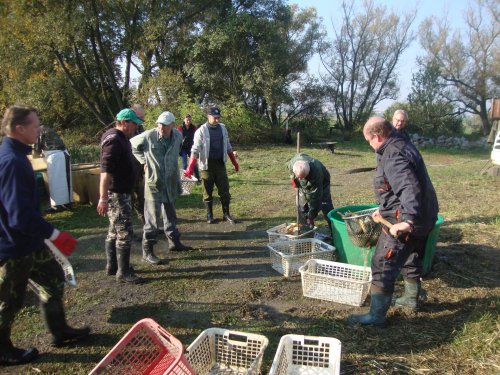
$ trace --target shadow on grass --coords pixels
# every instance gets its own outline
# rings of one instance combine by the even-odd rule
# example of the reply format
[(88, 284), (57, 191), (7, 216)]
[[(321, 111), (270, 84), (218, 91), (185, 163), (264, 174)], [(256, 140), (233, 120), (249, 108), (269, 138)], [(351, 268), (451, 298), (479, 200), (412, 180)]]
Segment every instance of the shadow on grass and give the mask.
[(151, 317), (168, 330), (173, 330), (180, 333), (175, 335), (187, 346), (196, 338), (197, 334), (187, 333), (198, 329), (198, 334), (210, 327), (224, 327), (228, 329), (265, 335), (269, 340), (269, 345), (265, 352), (263, 372), (270, 367), (280, 339), (284, 334), (293, 334), (315, 336), (335, 337), (342, 342), (342, 355), (344, 359), (341, 364), (344, 374), (370, 373), (378, 366), (382, 369), (390, 370), (399, 369), (396, 373), (403, 373), (408, 366), (406, 358), (401, 357), (397, 364), (384, 361), (383, 356), (402, 356), (419, 354), (443, 345), (443, 343), (452, 342), (459, 336), (464, 324), (479, 321), (484, 313), (493, 309), (495, 298), (491, 297), (486, 299), (470, 298), (454, 303), (447, 303), (442, 306), (450, 313), (430, 316), (428, 313), (405, 315), (393, 310), (389, 312), (388, 327), (384, 329), (348, 325), (345, 317), (338, 317), (334, 308), (322, 316), (320, 312), (315, 315), (309, 314), (303, 315), (291, 308), (283, 312), (263, 303), (252, 304), (246, 303), (204, 303), (188, 301), (170, 301), (162, 303), (151, 303), (137, 306), (113, 308), (109, 322), (115, 324), (132, 324), (145, 317)]

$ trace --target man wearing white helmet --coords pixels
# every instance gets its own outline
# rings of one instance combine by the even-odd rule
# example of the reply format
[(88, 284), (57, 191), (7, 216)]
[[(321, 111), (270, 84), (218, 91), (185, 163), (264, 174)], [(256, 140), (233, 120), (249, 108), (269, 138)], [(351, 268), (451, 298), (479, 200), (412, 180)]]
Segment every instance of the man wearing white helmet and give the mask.
[(177, 222), (175, 203), (176, 199), (182, 192), (178, 162), (178, 157), (182, 142), (182, 134), (175, 128), (175, 117), (171, 112), (165, 111), (158, 118), (156, 128), (144, 132), (130, 139), (134, 156), (145, 167), (145, 222), (142, 241), (143, 261), (155, 265), (163, 263), (154, 253), (153, 248), (156, 243), (160, 225), (160, 221), (163, 216), (163, 227), (169, 243), (169, 251), (184, 251), (192, 249), (180, 243), (180, 234), (176, 226)]

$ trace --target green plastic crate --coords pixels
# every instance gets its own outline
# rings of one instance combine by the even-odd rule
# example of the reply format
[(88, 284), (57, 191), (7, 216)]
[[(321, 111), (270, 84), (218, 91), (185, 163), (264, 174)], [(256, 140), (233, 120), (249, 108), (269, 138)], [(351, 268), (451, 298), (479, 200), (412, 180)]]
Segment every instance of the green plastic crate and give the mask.
[[(366, 256), (366, 266), (370, 266), (373, 253), (376, 247), (374, 246), (368, 249), (363, 249), (356, 246), (349, 239), (345, 223), (340, 214), (348, 211), (355, 212), (372, 208), (378, 206), (373, 205), (360, 205), (344, 206), (333, 210), (328, 213), (328, 218), (332, 224), (332, 236), (334, 244), (337, 250), (337, 261), (345, 263), (363, 266), (365, 265), (365, 253), (368, 252)], [(443, 216), (439, 215), (434, 228), (429, 235), (426, 245), (423, 261), (423, 276), (430, 272), (435, 253), (435, 249), (441, 225), (444, 221)]]

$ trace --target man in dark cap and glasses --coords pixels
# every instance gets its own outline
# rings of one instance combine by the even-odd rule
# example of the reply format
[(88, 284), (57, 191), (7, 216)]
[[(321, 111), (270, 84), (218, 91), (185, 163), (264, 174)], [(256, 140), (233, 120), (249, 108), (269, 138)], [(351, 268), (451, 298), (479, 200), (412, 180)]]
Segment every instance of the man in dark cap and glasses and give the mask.
[(230, 214), (229, 208), (231, 197), (229, 190), (229, 183), (225, 165), (229, 157), (237, 173), (239, 170), (239, 166), (229, 140), (228, 132), (224, 124), (220, 123), (221, 114), (219, 108), (211, 107), (208, 113), (208, 121), (199, 128), (195, 133), (193, 146), (191, 150), (191, 156), (188, 168), (185, 172), (186, 177), (190, 177), (193, 173), (197, 162), (201, 173), (203, 191), (203, 200), (207, 210), (207, 223), (211, 224), (214, 223), (213, 212), (213, 192), (214, 184), (217, 188), (223, 211), (223, 220), (233, 224), (237, 223)]

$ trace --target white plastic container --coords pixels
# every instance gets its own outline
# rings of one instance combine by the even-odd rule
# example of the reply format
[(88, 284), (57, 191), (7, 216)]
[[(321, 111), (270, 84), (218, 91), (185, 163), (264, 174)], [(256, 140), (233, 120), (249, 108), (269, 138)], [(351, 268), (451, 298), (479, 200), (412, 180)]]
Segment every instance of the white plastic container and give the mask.
[(320, 337), (297, 335), (290, 334), (281, 337), (272, 365), (269, 375), (339, 375), (340, 371), (341, 343), (338, 339), (326, 337)]
[(367, 267), (353, 265), (342, 263), (313, 259), (307, 262), (299, 271), (301, 275), (302, 283), (303, 295), (307, 297), (345, 304), (353, 306), (362, 306), (369, 292), (371, 281), (371, 269)]
[(310, 259), (320, 259), (331, 260), (335, 249), (335, 247), (314, 238), (308, 238), (304, 239), (301, 239), (289, 241), (271, 242), (267, 246), (270, 251), (270, 257), (272, 268), (287, 277), (299, 275), (299, 268), (305, 264)]

